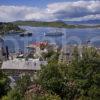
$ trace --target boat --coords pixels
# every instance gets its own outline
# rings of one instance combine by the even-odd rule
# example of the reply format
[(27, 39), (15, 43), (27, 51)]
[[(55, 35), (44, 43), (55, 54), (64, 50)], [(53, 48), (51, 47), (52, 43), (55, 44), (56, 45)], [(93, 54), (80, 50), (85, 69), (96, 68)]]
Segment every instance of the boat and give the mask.
[(32, 36), (32, 33), (27, 33), (29, 32), (25, 33), (27, 32), (23, 33), (20, 33), (21, 38), (22, 37), (27, 36)]
[(31, 36), (32, 36), (32, 33), (29, 33), (26, 35)]
[(60, 36), (65, 35), (61, 32), (51, 32), (47, 33), (44, 33), (45, 36)]
[(25, 36), (24, 33), (21, 33), (20, 36), (23, 37)]
[(62, 31), (58, 29), (56, 29), (56, 30), (52, 32), (44, 33), (45, 36), (53, 36), (51, 37), (56, 36), (61, 36), (65, 34), (63, 33), (62, 32)]

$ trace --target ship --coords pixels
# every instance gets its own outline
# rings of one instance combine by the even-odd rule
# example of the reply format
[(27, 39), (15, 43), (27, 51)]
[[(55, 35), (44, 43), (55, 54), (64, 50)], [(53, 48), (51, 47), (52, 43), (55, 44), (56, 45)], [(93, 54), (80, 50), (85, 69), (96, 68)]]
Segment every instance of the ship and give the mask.
[(56, 30), (56, 32), (52, 32), (44, 33), (45, 36), (53, 36), (51, 37), (56, 36), (63, 36), (65, 34), (61, 32)]

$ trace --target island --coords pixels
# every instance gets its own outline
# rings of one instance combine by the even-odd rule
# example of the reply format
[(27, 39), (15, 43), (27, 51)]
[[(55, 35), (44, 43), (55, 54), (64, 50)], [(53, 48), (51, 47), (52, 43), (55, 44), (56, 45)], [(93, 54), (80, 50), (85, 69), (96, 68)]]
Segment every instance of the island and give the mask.
[(19, 27), (19, 26), (14, 24), (10, 22), (5, 22), (7, 23), (3, 22), (0, 22), (0, 35), (3, 35), (13, 33), (17, 33), (24, 32), (24, 30)]

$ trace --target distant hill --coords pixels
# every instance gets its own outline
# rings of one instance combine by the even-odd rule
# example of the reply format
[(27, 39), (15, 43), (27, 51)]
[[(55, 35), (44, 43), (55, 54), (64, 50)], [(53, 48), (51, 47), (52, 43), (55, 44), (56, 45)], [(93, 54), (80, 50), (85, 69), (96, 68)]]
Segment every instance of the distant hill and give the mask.
[(58, 21), (53, 22), (49, 22), (35, 21), (18, 21), (14, 22), (14, 24), (19, 25), (29, 26), (38, 27), (55, 27), (64, 28), (62, 27), (67, 28), (75, 28), (75, 25), (67, 25), (66, 23)]
[(99, 25), (93, 26), (86, 25), (82, 25), (70, 24), (66, 22), (60, 21), (47, 22), (37, 21), (16, 21), (12, 23), (14, 23), (14, 24), (23, 26), (27, 26), (40, 27), (52, 27), (65, 28), (91, 28), (100, 27)]
[(100, 26), (100, 20), (98, 19), (94, 20), (90, 20), (86, 21), (63, 21), (67, 24), (87, 24), (90, 25), (88, 24), (94, 25), (98, 25), (99, 24)]

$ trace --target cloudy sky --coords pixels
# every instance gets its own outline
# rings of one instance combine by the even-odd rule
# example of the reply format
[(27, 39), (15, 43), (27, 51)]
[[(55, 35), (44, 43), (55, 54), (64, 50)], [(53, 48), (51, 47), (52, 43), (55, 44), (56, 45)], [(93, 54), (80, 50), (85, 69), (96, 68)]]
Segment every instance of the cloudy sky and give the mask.
[(100, 19), (100, 0), (0, 0), (0, 21), (4, 22), (4, 21), (8, 22), (8, 21), (25, 20), (30, 20), (47, 21), (63, 20), (65, 21), (76, 21), (89, 20)]

